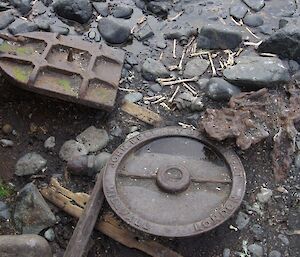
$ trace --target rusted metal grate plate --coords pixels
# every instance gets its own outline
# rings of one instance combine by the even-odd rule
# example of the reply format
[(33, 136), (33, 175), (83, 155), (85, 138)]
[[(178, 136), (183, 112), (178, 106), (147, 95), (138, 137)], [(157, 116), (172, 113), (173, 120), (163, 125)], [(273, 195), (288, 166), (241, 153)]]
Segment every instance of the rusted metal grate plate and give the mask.
[(123, 51), (113, 49), (107, 46), (83, 41), (78, 37), (74, 36), (66, 36), (45, 32), (33, 32), (19, 35), (18, 37), (5, 38), (0, 45), (0, 67), (4, 74), (14, 81), (23, 88), (39, 93), (69, 101), (80, 103), (92, 107), (111, 110), (114, 106), (124, 58)]
[(103, 180), (106, 199), (114, 211), (126, 222), (135, 228), (154, 235), (169, 237), (186, 237), (200, 234), (210, 230), (221, 224), (231, 216), (240, 205), (244, 195), (246, 184), (245, 172), (240, 160), (234, 151), (220, 146), (206, 139), (197, 131), (174, 126), (147, 131), (125, 142), (113, 153), (106, 167)]

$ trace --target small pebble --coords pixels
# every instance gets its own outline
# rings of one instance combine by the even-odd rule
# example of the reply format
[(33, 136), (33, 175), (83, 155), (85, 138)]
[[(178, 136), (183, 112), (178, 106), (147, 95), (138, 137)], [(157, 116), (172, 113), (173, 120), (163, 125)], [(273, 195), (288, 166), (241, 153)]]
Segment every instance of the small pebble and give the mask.
[(278, 237), (282, 242), (284, 245), (289, 245), (289, 240), (285, 235), (281, 234), (279, 234)]
[(261, 203), (266, 203), (271, 199), (272, 195), (273, 195), (272, 190), (271, 190), (267, 188), (261, 188), (261, 192), (257, 194), (257, 200)]
[(11, 133), (12, 133), (13, 129), (11, 125), (9, 124), (5, 124), (2, 128), (3, 133), (7, 135)]
[(225, 248), (223, 252), (223, 257), (230, 257), (230, 249), (226, 248)]
[(272, 250), (269, 254), (269, 257), (281, 257), (282, 256), (280, 252), (276, 250)]
[(51, 242), (54, 241), (55, 237), (55, 234), (53, 229), (51, 228), (49, 228), (46, 232), (45, 230), (44, 236), (47, 240)]
[(47, 149), (51, 149), (55, 147), (56, 143), (55, 142), (55, 138), (54, 136), (50, 136), (44, 143), (44, 147)]
[(14, 145), (13, 141), (6, 139), (1, 139), (0, 141), (0, 145), (3, 147), (12, 147)]

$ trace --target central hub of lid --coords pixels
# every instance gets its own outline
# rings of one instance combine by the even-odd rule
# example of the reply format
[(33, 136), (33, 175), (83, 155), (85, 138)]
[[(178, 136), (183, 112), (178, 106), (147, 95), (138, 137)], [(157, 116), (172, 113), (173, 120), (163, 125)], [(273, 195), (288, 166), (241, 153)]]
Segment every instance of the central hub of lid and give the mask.
[(161, 168), (157, 173), (156, 182), (160, 189), (168, 193), (177, 193), (185, 191), (189, 186), (190, 184), (190, 174), (187, 169), (182, 166), (170, 166), (166, 168)]

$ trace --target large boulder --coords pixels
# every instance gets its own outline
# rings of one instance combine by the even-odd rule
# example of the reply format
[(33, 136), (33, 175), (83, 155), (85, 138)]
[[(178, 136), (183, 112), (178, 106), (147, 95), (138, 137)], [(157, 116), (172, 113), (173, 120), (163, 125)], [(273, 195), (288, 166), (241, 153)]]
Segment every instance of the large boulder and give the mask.
[(20, 191), (18, 195), (16, 200), (16, 204), (14, 214), (14, 222), (18, 230), (20, 230), (24, 234), (38, 234), (44, 229), (54, 225), (56, 223), (56, 219), (54, 215), (47, 204), (35, 185), (33, 183), (29, 183)]
[(284, 66), (284, 65), (280, 59), (273, 57), (244, 56), (237, 59), (237, 65), (227, 67), (224, 71), (223, 74), (226, 80), (238, 86), (243, 86), (251, 90), (262, 87), (272, 87), (282, 83), (288, 82), (290, 79), (288, 68)]
[(266, 39), (259, 45), (258, 50), (260, 52), (264, 52), (273, 53), (278, 55), (284, 58), (292, 59), (297, 61), (300, 62), (300, 24), (296, 25), (297, 24), (289, 24), (291, 25), (287, 25), (281, 29), (276, 32), (268, 38)]
[(66, 19), (72, 20), (77, 22), (83, 24), (89, 21), (92, 16), (92, 13), (93, 9), (91, 4), (89, 0), (57, 0), (53, 3), (53, 7), (56, 13), (60, 16)]
[(234, 49), (238, 47), (242, 41), (242, 37), (241, 32), (225, 26), (221, 25), (217, 24), (219, 25), (210, 25), (204, 26), (202, 27), (198, 37), (198, 48), (209, 49)]

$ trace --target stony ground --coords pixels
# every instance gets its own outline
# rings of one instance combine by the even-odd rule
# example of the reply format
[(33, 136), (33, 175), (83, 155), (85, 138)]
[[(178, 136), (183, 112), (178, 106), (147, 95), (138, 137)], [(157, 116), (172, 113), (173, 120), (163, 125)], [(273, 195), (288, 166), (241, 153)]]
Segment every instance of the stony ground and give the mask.
[[(207, 116), (206, 109), (227, 107), (230, 98), (245, 92), (267, 87), (273, 99), (279, 96), (289, 101), (288, 85), (298, 87), (299, 83), (300, 41), (298, 0), (228, 0), (199, 1), (194, 0), (154, 1), (133, 0), (107, 1), (69, 0), (19, 1), (0, 1), (0, 33), (14, 34), (39, 30), (55, 32), (67, 35), (77, 35), (90, 42), (106, 44), (125, 51), (126, 55), (116, 107), (111, 113), (57, 100), (27, 92), (12, 85), (1, 74), (0, 81), (0, 186), (0, 235), (8, 235), (26, 233), (39, 234), (47, 239), (55, 256), (62, 256), (76, 224), (75, 220), (54, 206), (37, 198), (35, 205), (42, 206), (44, 211), (35, 217), (28, 196), (38, 194), (32, 182), (39, 187), (47, 184), (52, 176), (56, 177), (64, 186), (73, 191), (91, 193), (95, 180), (95, 171), (71, 173), (66, 168), (66, 161), (75, 154), (93, 153), (97, 161), (96, 170), (101, 168), (109, 156), (124, 140), (152, 127), (121, 111), (120, 107), (124, 99), (145, 107), (161, 115), (165, 122), (160, 126), (177, 125), (196, 127)], [(156, 239), (186, 257), (246, 256), (293, 257), (300, 256), (300, 210), (299, 202), (300, 186), (300, 156), (297, 149), (300, 141), (295, 135), (295, 150), (291, 154), (292, 163), (285, 178), (279, 182), (275, 180), (272, 154), (275, 134), (281, 130), (278, 124), (270, 130), (264, 122), (259, 121), (259, 126), (248, 132), (254, 138), (265, 132), (262, 141), (238, 148), (234, 139), (225, 140), (224, 145), (233, 147), (241, 159), (247, 174), (247, 188), (244, 201), (239, 210), (231, 219), (209, 233), (188, 239)], [(147, 256), (143, 253), (128, 248), (95, 231), (90, 242), (88, 256), (137, 256)], [(165, 82), (157, 79), (173, 77), (171, 84), (183, 78), (191, 81), (166, 86)], [(37, 222), (32, 226), (26, 226), (25, 216), (32, 216)], [(92, 147), (84, 143), (83, 137), (92, 142)], [(109, 206), (105, 203), (104, 212), (111, 212)], [(280, 115), (275, 111), (272, 115), (277, 119)], [(293, 120), (298, 128), (297, 120)], [(289, 144), (282, 146), (288, 148)]]

